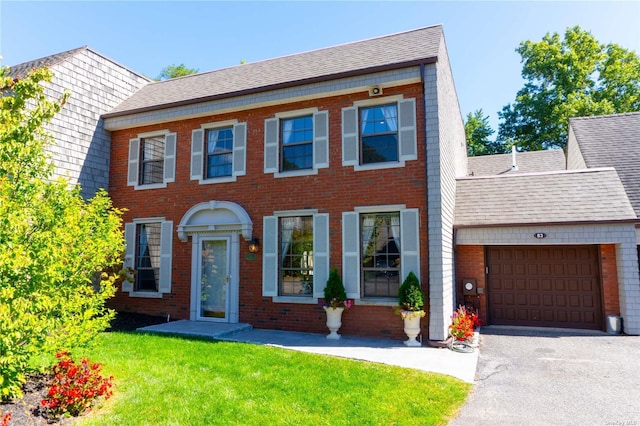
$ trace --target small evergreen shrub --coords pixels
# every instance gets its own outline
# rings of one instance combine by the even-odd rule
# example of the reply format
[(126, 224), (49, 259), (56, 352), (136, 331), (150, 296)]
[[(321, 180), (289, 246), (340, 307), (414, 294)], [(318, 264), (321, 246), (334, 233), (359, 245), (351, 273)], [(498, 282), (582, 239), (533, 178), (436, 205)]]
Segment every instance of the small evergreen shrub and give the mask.
[(337, 268), (332, 268), (324, 290), (324, 306), (334, 308), (341, 307), (348, 308), (352, 305), (351, 301), (347, 300), (346, 292), (340, 275), (338, 272)]
[(420, 286), (419, 280), (413, 272), (410, 272), (399, 289), (398, 295), (399, 301), (399, 309), (401, 310), (414, 312), (421, 311), (424, 305), (424, 294)]

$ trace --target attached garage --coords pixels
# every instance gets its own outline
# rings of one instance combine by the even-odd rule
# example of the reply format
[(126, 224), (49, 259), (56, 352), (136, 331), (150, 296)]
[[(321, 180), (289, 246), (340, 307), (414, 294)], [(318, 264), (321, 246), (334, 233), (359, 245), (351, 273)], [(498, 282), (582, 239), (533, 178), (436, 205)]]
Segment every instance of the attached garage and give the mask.
[(573, 245), (571, 246), (499, 246), (486, 248), (488, 323), (496, 325), (506, 325), (595, 329), (599, 330), (603, 328), (602, 302), (599, 264), (598, 247), (594, 245)]
[[(630, 334), (640, 333), (636, 304), (640, 293), (635, 225), (639, 222), (614, 169), (589, 169), (583, 170), (531, 173), (509, 172), (496, 176), (475, 176), (456, 179), (455, 235), (456, 303), (477, 307), (482, 322), (492, 325), (551, 327), (604, 330), (608, 316), (622, 316), (623, 332)], [(467, 278), (476, 281), (476, 294), (463, 291), (462, 284)]]

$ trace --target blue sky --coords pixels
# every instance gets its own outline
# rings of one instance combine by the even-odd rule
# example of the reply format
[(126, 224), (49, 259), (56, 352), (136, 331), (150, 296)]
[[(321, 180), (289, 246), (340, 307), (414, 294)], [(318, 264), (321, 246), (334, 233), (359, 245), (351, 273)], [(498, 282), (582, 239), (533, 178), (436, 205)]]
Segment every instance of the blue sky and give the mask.
[(567, 27), (577, 25), (591, 32), (600, 42), (613, 42), (640, 53), (640, 1), (612, 2), (542, 2), (382, 1), (316, 2), (306, 1), (270, 2), (177, 1), (41, 2), (0, 0), (0, 53), (3, 65), (8, 66), (85, 45), (136, 71), (155, 78), (166, 65), (183, 63), (188, 67), (206, 71), (236, 65), (242, 60), (252, 62), (442, 23), (463, 115), (480, 108), (490, 116), (493, 129), (498, 129), (497, 111), (515, 99), (515, 94), (522, 86), (520, 57), (514, 50), (522, 40), (539, 40), (548, 32), (563, 33)]

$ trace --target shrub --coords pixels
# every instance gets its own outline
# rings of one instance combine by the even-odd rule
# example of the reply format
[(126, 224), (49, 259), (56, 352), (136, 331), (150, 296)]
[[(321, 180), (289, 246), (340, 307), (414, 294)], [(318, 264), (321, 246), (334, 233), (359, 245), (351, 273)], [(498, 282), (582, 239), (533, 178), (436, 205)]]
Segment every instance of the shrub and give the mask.
[(475, 327), (476, 329), (480, 324), (477, 313), (461, 305), (452, 315), (452, 322), (449, 328), (450, 334), (457, 340), (463, 341), (473, 336)]
[(413, 272), (410, 272), (399, 289), (398, 295), (399, 303), (399, 309), (401, 310), (413, 312), (422, 311), (424, 304), (424, 294), (420, 286), (419, 280)]
[(324, 290), (324, 306), (334, 308), (341, 307), (348, 308), (352, 305), (351, 301), (347, 300), (346, 292), (340, 275), (338, 272), (337, 268), (332, 268)]
[(66, 415), (77, 416), (90, 409), (96, 399), (102, 396), (107, 400), (112, 394), (112, 387), (113, 377), (104, 378), (100, 373), (101, 365), (96, 363), (90, 364), (87, 358), (82, 358), (79, 365), (75, 363), (68, 352), (62, 351), (55, 356), (60, 360), (53, 368), (54, 377), (45, 398), (40, 403), (49, 410), (50, 416), (55, 417)]
[(108, 268), (117, 268), (124, 248), (124, 240), (121, 228), (121, 211), (114, 209), (106, 193), (102, 191), (89, 201), (82, 199), (79, 187), (71, 189), (65, 179), (53, 180), (51, 163), (44, 149), (52, 138), (43, 128), (65, 102), (66, 94), (58, 102), (47, 100), (41, 81), (50, 81), (52, 75), (47, 69), (38, 69), (17, 80), (8, 75), (8, 69), (0, 67), (0, 146), (0, 255), (0, 401), (19, 396), (34, 355), (53, 355), (62, 348), (86, 345), (108, 326), (113, 313), (103, 305), (114, 294), (116, 275), (100, 274)]

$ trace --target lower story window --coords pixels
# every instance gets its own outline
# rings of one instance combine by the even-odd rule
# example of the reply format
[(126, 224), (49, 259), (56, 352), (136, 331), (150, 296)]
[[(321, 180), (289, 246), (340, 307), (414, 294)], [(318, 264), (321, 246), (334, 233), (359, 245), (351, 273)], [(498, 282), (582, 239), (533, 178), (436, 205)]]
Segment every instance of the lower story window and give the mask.
[(279, 217), (280, 263), (280, 271), (279, 296), (312, 296), (313, 292), (313, 216), (297, 216), (295, 217)]
[(135, 277), (135, 291), (146, 291), (157, 292), (159, 287), (159, 283), (161, 240), (161, 223), (147, 223), (145, 224), (137, 224), (136, 235), (135, 268), (136, 272)]
[(389, 212), (387, 213), (364, 213), (360, 215), (361, 243), (361, 294), (366, 298), (397, 298), (400, 282), (400, 216), (399, 212)]

